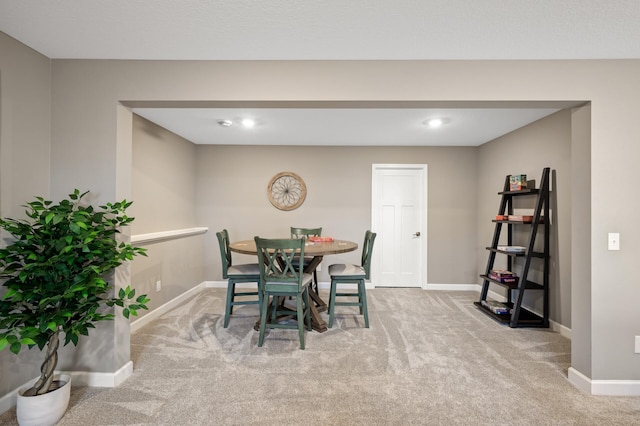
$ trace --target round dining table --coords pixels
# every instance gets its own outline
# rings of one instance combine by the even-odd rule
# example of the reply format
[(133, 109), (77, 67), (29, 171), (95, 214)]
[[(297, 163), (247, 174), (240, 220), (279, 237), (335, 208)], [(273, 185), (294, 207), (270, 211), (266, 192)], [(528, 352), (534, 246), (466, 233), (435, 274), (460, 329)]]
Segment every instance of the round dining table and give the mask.
[[(324, 256), (345, 253), (354, 251), (358, 248), (358, 244), (352, 241), (340, 240), (334, 240), (330, 241), (307, 241), (305, 244), (304, 257), (313, 257), (304, 270), (305, 273), (313, 273), (322, 260)], [(322, 300), (317, 292), (309, 291), (309, 295), (312, 302), (309, 307), (311, 319), (311, 324), (313, 329), (319, 332), (324, 332), (328, 330), (327, 325), (323, 318), (320, 316), (320, 312), (325, 312), (327, 309), (326, 301)], [(233, 252), (241, 254), (257, 256), (257, 252), (255, 240), (243, 240), (241, 241), (233, 242), (229, 244), (229, 249)]]

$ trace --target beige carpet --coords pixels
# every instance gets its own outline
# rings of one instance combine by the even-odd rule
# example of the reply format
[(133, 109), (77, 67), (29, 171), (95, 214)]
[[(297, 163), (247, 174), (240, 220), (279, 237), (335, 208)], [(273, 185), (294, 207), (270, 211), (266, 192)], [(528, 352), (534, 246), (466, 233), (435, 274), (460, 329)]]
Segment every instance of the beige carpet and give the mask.
[[(225, 290), (210, 288), (131, 336), (134, 375), (116, 389), (73, 387), (71, 406), (59, 425), (452, 425), (500, 424), (525, 425), (640, 425), (640, 398), (590, 396), (571, 386), (566, 377), (570, 361), (570, 340), (545, 329), (511, 329), (495, 322), (472, 306), (478, 294), (470, 292), (433, 292), (416, 289), (376, 289), (368, 291), (371, 328), (366, 330), (354, 308), (341, 307), (337, 323), (327, 333), (307, 332), (307, 350), (298, 350), (297, 331), (273, 330), (267, 335), (264, 348), (257, 348), (257, 334), (252, 327), (257, 317), (257, 306), (245, 306), (237, 309), (227, 330), (222, 327)], [(14, 410), (0, 416), (0, 424), (16, 425)]]

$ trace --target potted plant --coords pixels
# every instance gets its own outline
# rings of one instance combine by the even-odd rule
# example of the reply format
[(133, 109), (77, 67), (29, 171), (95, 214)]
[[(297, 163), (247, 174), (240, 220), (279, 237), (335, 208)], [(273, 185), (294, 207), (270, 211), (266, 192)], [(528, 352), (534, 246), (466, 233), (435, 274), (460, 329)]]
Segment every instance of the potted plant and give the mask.
[(135, 296), (135, 290), (128, 286), (116, 292), (107, 280), (115, 268), (137, 255), (146, 255), (145, 250), (117, 240), (118, 229), (129, 224), (135, 219), (126, 215), (126, 210), (132, 203), (125, 200), (101, 206), (97, 209), (84, 203), (83, 198), (88, 192), (81, 193), (76, 189), (68, 198), (56, 203), (37, 197), (25, 206), (27, 219), (0, 218), (0, 227), (14, 237), (5, 248), (0, 248), (0, 277), (5, 293), (0, 290), (0, 351), (7, 347), (17, 355), (23, 346), (47, 349), (41, 367), (41, 374), (33, 386), (20, 394), (17, 409), (20, 422), (20, 396), (25, 399), (55, 391), (62, 385), (54, 380), (54, 373), (57, 363), (59, 342), (63, 335), (65, 345), (72, 343), (77, 346), (81, 334), (87, 336), (96, 322), (114, 319), (113, 310), (106, 307), (120, 306), (124, 317), (137, 314), (138, 309), (147, 309), (148, 298), (144, 295)]

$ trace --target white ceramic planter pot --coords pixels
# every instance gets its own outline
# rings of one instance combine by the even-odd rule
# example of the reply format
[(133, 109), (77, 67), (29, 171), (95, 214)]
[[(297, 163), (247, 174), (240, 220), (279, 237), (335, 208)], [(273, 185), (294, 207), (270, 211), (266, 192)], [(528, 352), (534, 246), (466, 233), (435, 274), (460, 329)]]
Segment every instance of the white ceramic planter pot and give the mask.
[(29, 388), (27, 387), (20, 389), (17, 398), (17, 403), (16, 410), (18, 423), (22, 426), (44, 426), (55, 425), (63, 416), (68, 406), (70, 398), (71, 382), (71, 376), (63, 374), (55, 377), (55, 380), (59, 380), (66, 383), (61, 387), (53, 391), (42, 395), (32, 396), (25, 396), (21, 395)]

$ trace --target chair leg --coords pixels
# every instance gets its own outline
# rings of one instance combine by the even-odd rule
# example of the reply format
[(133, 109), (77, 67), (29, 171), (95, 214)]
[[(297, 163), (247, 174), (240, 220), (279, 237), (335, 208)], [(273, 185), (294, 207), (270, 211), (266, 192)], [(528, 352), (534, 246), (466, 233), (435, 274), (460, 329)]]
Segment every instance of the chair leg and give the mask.
[(264, 296), (259, 280), (257, 284), (258, 299), (259, 317), (260, 317), (262, 313), (263, 299)]
[(360, 296), (360, 309), (362, 314), (364, 315), (365, 325), (366, 328), (369, 328), (368, 310), (367, 305), (366, 294), (365, 281), (363, 280), (358, 283), (358, 284)]
[(233, 309), (233, 305), (235, 292), (235, 282), (229, 279), (228, 285), (226, 303), (225, 315), (224, 320), (224, 328), (227, 328), (229, 323), (229, 319)]
[(310, 310), (310, 298), (308, 290), (304, 292), (305, 300), (305, 321), (307, 328), (308, 331), (312, 331), (311, 321)]
[(277, 315), (278, 307), (283, 305), (280, 305), (281, 302), (284, 303), (284, 302), (280, 296), (275, 295), (271, 298), (273, 299), (272, 305), (271, 316), (271, 323), (275, 324), (277, 319)]
[(259, 332), (258, 346), (261, 347), (263, 346), (264, 339), (266, 327), (269, 298), (268, 294), (264, 294), (262, 299), (260, 323)]
[(304, 320), (305, 316), (303, 306), (303, 298), (301, 294), (300, 293), (297, 298), (296, 296), (297, 317), (298, 331), (299, 333), (300, 349), (303, 350), (305, 349), (304, 338), (304, 334), (305, 322)]
[(337, 284), (333, 278), (331, 281), (330, 293), (329, 306), (328, 305), (329, 313), (329, 317), (328, 328), (332, 328), (333, 323), (334, 319), (335, 301), (336, 293), (336, 288)]

